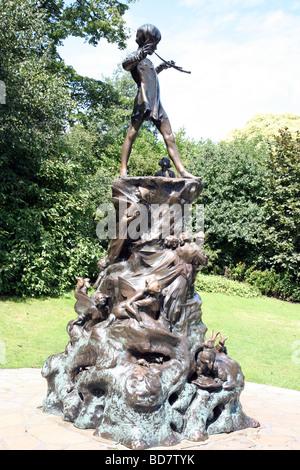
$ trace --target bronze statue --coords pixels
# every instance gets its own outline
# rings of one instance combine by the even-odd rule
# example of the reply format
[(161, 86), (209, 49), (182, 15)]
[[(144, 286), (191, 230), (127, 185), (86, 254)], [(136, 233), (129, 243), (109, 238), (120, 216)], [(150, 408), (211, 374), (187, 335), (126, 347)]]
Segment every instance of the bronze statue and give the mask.
[[(229, 337), (224, 338), (219, 331), (215, 336), (212, 330), (210, 337), (204, 342), (202, 351), (199, 352), (197, 359), (197, 379), (193, 380), (194, 383), (201, 388), (206, 390), (222, 388), (225, 390), (231, 390), (235, 387), (237, 382), (243, 385), (244, 383), (244, 378), (239, 364), (227, 355), (227, 350), (225, 346), (225, 342)], [(215, 345), (216, 339), (219, 339), (219, 343)]]
[(155, 176), (163, 177), (174, 178), (175, 177), (175, 173), (171, 170), (170, 171), (171, 165), (170, 161), (166, 156), (159, 161), (159, 166), (161, 166), (161, 170), (160, 170), (155, 173)]
[(94, 292), (89, 298), (88, 294), (88, 290), (90, 287), (89, 278), (84, 279), (77, 276), (77, 284), (74, 295), (77, 300), (75, 306), (75, 310), (78, 315), (78, 318), (72, 322), (69, 323), (69, 327), (75, 325), (79, 325), (87, 329), (87, 327), (91, 328), (95, 324), (106, 319), (108, 315), (108, 309), (107, 305), (108, 297), (107, 295), (98, 291)]
[[(224, 337), (219, 333), (206, 339), (207, 328), (202, 321), (201, 299), (195, 288), (196, 273), (207, 263), (207, 257), (200, 247), (204, 241), (204, 233), (192, 234), (187, 229), (185, 206), (195, 202), (203, 189), (201, 182), (185, 171), (181, 162), (168, 119), (160, 103), (157, 73), (173, 64), (163, 64), (156, 70), (146, 56), (153, 53), (160, 39), (160, 33), (154, 26), (145, 25), (138, 30), (137, 39), (139, 51), (125, 61), (125, 68), (130, 70), (139, 87), (131, 124), (122, 152), (122, 177), (113, 181), (111, 198), (116, 214), (115, 238), (110, 239), (106, 257), (98, 261), (99, 274), (93, 286), (95, 291), (89, 296), (90, 279), (78, 277), (74, 294), (77, 318), (68, 323), (67, 330), (70, 339), (63, 353), (51, 355), (43, 365), (42, 374), (48, 381), (47, 395), (43, 404), (43, 410), (52, 414), (63, 414), (63, 419), (82, 429), (95, 429), (95, 435), (107, 439), (113, 439), (133, 449), (175, 445), (183, 439), (198, 441), (206, 439), (212, 434), (235, 431), (248, 427), (257, 427), (260, 423), (245, 415), (239, 401), (244, 385), (244, 377), (239, 364), (228, 356)], [(151, 119), (160, 130), (165, 138), (169, 154), (181, 178), (174, 178), (169, 159), (164, 157), (160, 162), (161, 170), (151, 177), (127, 177), (127, 163), (132, 144), (144, 119)]]
[(109, 264), (109, 261), (107, 257), (104, 258), (99, 260), (97, 264), (97, 266), (100, 272), (96, 281), (93, 286), (94, 289), (98, 289), (102, 281), (105, 276), (106, 270)]
[(146, 24), (137, 29), (136, 41), (139, 47), (137, 51), (126, 58), (122, 65), (124, 69), (131, 72), (132, 76), (138, 87), (138, 92), (135, 101), (129, 129), (122, 148), (121, 159), (121, 177), (127, 177), (127, 165), (134, 142), (141, 126), (145, 120), (151, 120), (155, 125), (164, 138), (168, 153), (175, 166), (178, 173), (178, 177), (187, 178), (196, 178), (185, 170), (177, 148), (169, 119), (161, 103), (158, 76), (159, 72), (174, 66), (173, 62), (163, 61), (156, 69), (147, 56), (152, 55), (161, 39), (161, 33), (156, 27), (150, 24)]
[(217, 353), (215, 347), (215, 342), (219, 335), (219, 331), (215, 336), (212, 330), (210, 337), (204, 342), (203, 346), (203, 350), (198, 354), (197, 363), (197, 378), (193, 382), (201, 388), (208, 390), (222, 388), (222, 382), (218, 376), (218, 370), (216, 362), (216, 357)]
[(125, 302), (125, 307), (128, 311), (132, 313), (137, 320), (140, 321), (139, 309), (143, 310), (149, 315), (155, 319), (159, 313), (160, 309), (159, 295), (161, 292), (161, 286), (159, 282), (155, 276), (149, 276), (145, 282), (145, 288), (138, 292), (132, 297)]

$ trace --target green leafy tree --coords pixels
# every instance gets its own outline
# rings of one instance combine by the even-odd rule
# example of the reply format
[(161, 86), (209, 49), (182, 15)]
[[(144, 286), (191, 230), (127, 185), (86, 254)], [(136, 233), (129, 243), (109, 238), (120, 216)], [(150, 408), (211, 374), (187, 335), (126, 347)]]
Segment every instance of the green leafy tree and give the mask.
[(54, 45), (62, 44), (60, 43), (69, 36), (82, 37), (89, 43), (96, 46), (100, 40), (104, 38), (109, 42), (117, 43), (120, 48), (125, 48), (128, 34), (123, 16), (128, 9), (128, 5), (136, 0), (124, 0), (121, 2), (117, 0), (75, 0), (67, 2), (64, 0), (42, 0), (35, 2), (37, 7), (45, 11), (47, 21), (50, 25), (49, 32), (49, 36), (53, 41)]
[[(92, 104), (110, 102), (107, 95), (111, 89), (98, 82), (79, 76), (70, 68), (63, 66), (55, 56), (55, 43), (49, 31), (49, 11), (41, 7), (43, 3), (32, 0), (0, 0), (0, 79), (5, 82), (7, 97), (5, 105), (0, 105), (0, 176), (1, 180), (0, 251), (0, 294), (21, 295), (58, 294), (73, 284), (75, 275), (96, 276), (96, 262), (104, 251), (96, 237), (95, 212), (95, 199), (102, 194), (95, 177), (99, 161), (99, 153), (97, 147), (97, 134), (90, 122), (86, 123), (86, 109)], [(43, 2), (54, 7), (64, 2)], [(75, 2), (82, 5), (93, 2)], [(55, 14), (51, 21), (54, 29)], [(104, 5), (113, 2), (100, 2)]]
[(76, 109), (73, 114), (73, 122), (88, 122), (90, 111), (98, 107), (99, 102), (105, 108), (111, 106), (114, 95), (112, 88), (105, 80), (96, 80), (78, 74), (73, 67), (66, 65), (60, 56), (57, 47), (63, 44), (64, 39), (70, 36), (82, 38), (92, 46), (95, 46), (104, 39), (110, 43), (116, 43), (120, 49), (124, 49), (129, 35), (123, 16), (130, 6), (135, 0), (125, 0), (121, 1), (115, 0), (41, 0), (34, 2), (39, 10), (43, 12), (45, 18), (43, 23), (47, 36), (51, 43), (52, 63), (48, 66), (63, 73), (70, 89), (70, 94), (76, 105)]
[(189, 170), (203, 177), (204, 190), (198, 201), (205, 205), (205, 223), (206, 241), (205, 250), (210, 258), (206, 271), (218, 273), (253, 284), (265, 294), (299, 302), (299, 224), (300, 214), (299, 163), (300, 135), (295, 137), (287, 128), (278, 132), (262, 150), (255, 139), (248, 139), (244, 136), (215, 144), (209, 141), (194, 143), (181, 141), (182, 149), (189, 148)]
[(262, 203), (264, 195), (264, 179), (267, 171), (260, 163), (254, 151), (245, 145), (243, 140), (236, 139), (232, 142), (220, 142), (216, 144), (209, 141), (205, 142), (199, 142), (196, 147), (198, 150), (192, 152), (193, 157), (190, 159), (189, 170), (202, 177), (204, 189), (197, 203), (204, 203), (204, 216), (206, 239), (206, 244), (214, 259), (214, 264), (219, 266), (221, 272), (232, 263), (245, 262), (249, 265), (256, 262), (261, 250), (262, 237), (258, 229), (263, 219)]
[(261, 146), (265, 145), (269, 141), (274, 142), (275, 135), (277, 135), (279, 129), (288, 127), (292, 135), (295, 136), (300, 129), (300, 115), (296, 115), (291, 113), (276, 114), (268, 113), (258, 113), (253, 116), (242, 129), (236, 129), (230, 132), (226, 140), (232, 140), (235, 138), (243, 138), (255, 142)]
[(275, 144), (270, 153), (268, 164), (269, 174), (265, 182), (264, 226), (266, 241), (266, 264), (274, 268), (276, 272), (290, 274), (294, 280), (299, 280), (300, 266), (300, 132), (294, 138), (288, 128), (280, 130), (275, 140)]

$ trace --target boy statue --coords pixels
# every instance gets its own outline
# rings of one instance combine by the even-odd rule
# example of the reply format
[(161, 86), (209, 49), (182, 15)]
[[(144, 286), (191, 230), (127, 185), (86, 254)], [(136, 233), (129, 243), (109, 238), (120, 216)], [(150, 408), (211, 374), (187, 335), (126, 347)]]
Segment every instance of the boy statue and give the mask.
[(124, 69), (131, 72), (132, 76), (138, 87), (138, 92), (135, 101), (129, 129), (122, 148), (121, 159), (121, 177), (127, 177), (127, 165), (133, 144), (140, 128), (145, 120), (151, 120), (155, 125), (163, 136), (169, 156), (173, 162), (178, 173), (178, 177), (195, 179), (195, 177), (185, 170), (179, 154), (169, 120), (161, 104), (158, 75), (162, 71), (172, 66), (163, 62), (156, 69), (153, 64), (147, 57), (147, 55), (152, 55), (161, 39), (161, 33), (154, 25), (146, 24), (137, 29), (136, 41), (139, 47), (137, 51), (126, 58), (122, 65)]

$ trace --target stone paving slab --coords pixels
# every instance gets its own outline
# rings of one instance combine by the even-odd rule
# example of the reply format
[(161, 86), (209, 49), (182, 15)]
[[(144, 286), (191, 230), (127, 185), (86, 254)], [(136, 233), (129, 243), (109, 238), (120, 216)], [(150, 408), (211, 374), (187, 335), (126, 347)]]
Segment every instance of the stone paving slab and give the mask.
[[(44, 414), (39, 408), (46, 395), (47, 387), (46, 380), (42, 378), (40, 369), (1, 369), (0, 374), (0, 450), (127, 450), (127, 448), (114, 441), (110, 441), (93, 436), (93, 430), (78, 430), (70, 423), (65, 422), (58, 416)], [(214, 450), (300, 450), (300, 392), (281, 388), (262, 385), (247, 382), (244, 390), (241, 395), (241, 402), (245, 413), (259, 421), (262, 427), (254, 429), (248, 429), (228, 434), (212, 435), (208, 440), (202, 443), (183, 441), (177, 446), (166, 448), (161, 447), (156, 449), (169, 451)]]

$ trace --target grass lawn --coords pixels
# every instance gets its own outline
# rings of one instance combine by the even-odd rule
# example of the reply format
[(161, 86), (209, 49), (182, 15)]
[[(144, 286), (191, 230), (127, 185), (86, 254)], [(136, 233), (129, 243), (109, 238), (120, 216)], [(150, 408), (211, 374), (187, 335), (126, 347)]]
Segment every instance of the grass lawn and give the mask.
[[(238, 361), (241, 365), (247, 381), (300, 390), (300, 305), (285, 302), (265, 297), (249, 298), (204, 292), (201, 296), (203, 301), (203, 320), (209, 331), (213, 329), (230, 338), (226, 342), (229, 356)], [(0, 359), (2, 368), (41, 367), (45, 359), (50, 355), (63, 351), (69, 339), (66, 330), (67, 322), (76, 317), (74, 310), (75, 299), (71, 293), (56, 299), (0, 299), (0, 344), (1, 348)]]
[(58, 298), (30, 299), (0, 299), (0, 341), (5, 344), (5, 364), (0, 363), (0, 367), (5, 368), (18, 368), (25, 367), (40, 368), (47, 357), (53, 354), (62, 352), (70, 339), (66, 331), (66, 327), (69, 320), (76, 318), (74, 307), (76, 301), (73, 295), (69, 294)]
[(209, 330), (220, 331), (225, 336), (230, 336), (226, 342), (229, 356), (239, 362), (245, 375), (246, 381), (300, 390), (300, 304), (294, 304), (267, 297), (247, 298), (211, 293), (201, 293), (203, 304), (202, 308), (203, 314), (202, 320)]

